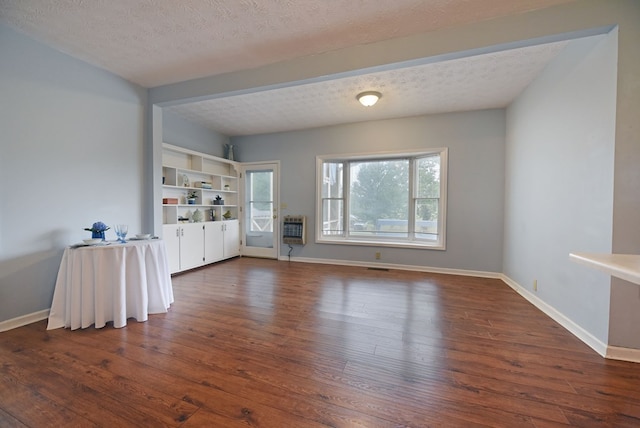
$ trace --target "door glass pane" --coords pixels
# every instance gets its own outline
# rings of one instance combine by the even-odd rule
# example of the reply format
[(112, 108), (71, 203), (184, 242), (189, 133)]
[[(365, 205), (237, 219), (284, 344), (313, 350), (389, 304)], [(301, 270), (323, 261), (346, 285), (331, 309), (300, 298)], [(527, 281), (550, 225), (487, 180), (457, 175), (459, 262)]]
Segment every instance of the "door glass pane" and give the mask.
[(274, 200), (273, 202), (274, 188), (273, 184), (274, 175), (272, 170), (262, 170), (258, 171), (246, 171), (245, 180), (245, 193), (246, 197), (245, 204), (246, 246), (269, 248), (273, 248), (274, 214)]

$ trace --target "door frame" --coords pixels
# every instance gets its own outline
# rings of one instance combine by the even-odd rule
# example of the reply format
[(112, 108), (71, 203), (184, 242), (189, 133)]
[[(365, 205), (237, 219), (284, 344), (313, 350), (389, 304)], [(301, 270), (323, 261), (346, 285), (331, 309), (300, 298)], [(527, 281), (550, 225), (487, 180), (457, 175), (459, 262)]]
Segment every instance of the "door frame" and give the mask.
[[(280, 160), (274, 161), (246, 162), (239, 163), (239, 205), (240, 245), (240, 252), (242, 256), (279, 259), (281, 239), (280, 234), (281, 227), (280, 210)], [(266, 169), (274, 169), (273, 210), (274, 219), (273, 224), (273, 248), (264, 248), (256, 250), (261, 247), (246, 247), (246, 236), (247, 228), (245, 215), (246, 209), (246, 170), (259, 170), (262, 165)]]

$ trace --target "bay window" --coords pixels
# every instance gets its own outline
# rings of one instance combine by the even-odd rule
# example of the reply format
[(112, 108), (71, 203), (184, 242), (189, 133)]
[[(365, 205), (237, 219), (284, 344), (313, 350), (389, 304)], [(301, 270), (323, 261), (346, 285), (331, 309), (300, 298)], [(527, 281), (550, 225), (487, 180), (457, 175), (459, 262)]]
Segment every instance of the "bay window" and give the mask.
[(364, 155), (334, 156), (318, 156), (317, 161), (317, 219), (317, 242), (365, 245), (375, 245), (445, 249), (446, 180), (447, 148), (416, 152), (407, 152)]

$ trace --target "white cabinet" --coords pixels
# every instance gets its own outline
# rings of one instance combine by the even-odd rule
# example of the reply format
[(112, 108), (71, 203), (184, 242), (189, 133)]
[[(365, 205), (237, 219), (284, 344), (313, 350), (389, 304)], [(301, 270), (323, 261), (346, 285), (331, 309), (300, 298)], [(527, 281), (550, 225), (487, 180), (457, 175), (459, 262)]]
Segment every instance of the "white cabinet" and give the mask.
[(223, 231), (224, 235), (223, 240), (223, 257), (226, 258), (234, 257), (240, 255), (240, 247), (239, 224), (238, 220), (231, 220), (223, 222)]
[[(163, 144), (163, 179), (162, 192), (163, 236), (167, 249), (170, 272), (175, 273), (239, 255), (240, 242), (238, 216), (238, 182), (237, 163), (232, 161), (167, 144)], [(195, 201), (188, 201), (190, 195), (195, 195)]]
[(185, 270), (194, 268), (203, 265), (204, 261), (204, 231), (203, 224), (192, 223), (188, 224), (180, 225), (180, 270)]
[(180, 225), (163, 225), (163, 239), (165, 243), (167, 254), (169, 269), (170, 273), (174, 273), (180, 271)]
[(223, 244), (224, 235), (223, 230), (223, 222), (210, 222), (205, 224), (205, 228), (204, 241), (205, 239), (204, 247), (205, 263), (212, 263), (224, 259)]
[(163, 238), (166, 247), (170, 273), (174, 273), (200, 266), (204, 264), (204, 250), (205, 240), (204, 236), (203, 223), (190, 223), (192, 224), (168, 225), (163, 225)]
[(205, 224), (205, 263), (212, 263), (221, 260), (239, 255), (239, 227), (238, 220), (230, 220), (222, 222), (210, 222)]
[(239, 255), (239, 227), (238, 220), (229, 220), (231, 221), (195, 223), (163, 226), (163, 237), (166, 247), (170, 273), (174, 273), (190, 269)]

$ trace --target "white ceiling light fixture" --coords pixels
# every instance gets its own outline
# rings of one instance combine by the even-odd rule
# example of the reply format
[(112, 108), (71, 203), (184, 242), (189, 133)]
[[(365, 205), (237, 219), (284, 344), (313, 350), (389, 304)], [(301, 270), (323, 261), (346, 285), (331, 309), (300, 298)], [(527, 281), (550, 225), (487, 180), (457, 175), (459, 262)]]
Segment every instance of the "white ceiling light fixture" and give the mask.
[(367, 91), (361, 93), (357, 95), (357, 99), (363, 106), (368, 107), (375, 105), (382, 96), (381, 92), (373, 91)]

